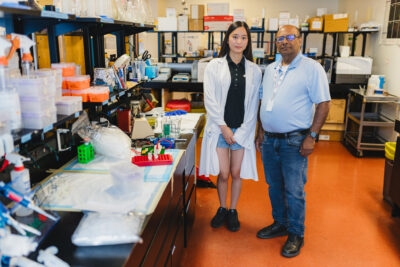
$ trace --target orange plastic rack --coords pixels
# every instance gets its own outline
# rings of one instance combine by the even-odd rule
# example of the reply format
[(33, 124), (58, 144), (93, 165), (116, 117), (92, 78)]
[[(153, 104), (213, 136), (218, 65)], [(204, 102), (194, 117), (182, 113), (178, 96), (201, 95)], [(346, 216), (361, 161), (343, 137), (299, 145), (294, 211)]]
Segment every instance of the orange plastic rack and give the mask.
[(148, 156), (147, 155), (141, 156), (136, 156), (132, 157), (132, 163), (138, 166), (150, 166), (165, 165), (169, 165), (173, 163), (173, 160), (172, 155), (168, 154), (162, 154), (157, 156), (159, 157), (156, 159), (154, 158), (149, 160)]

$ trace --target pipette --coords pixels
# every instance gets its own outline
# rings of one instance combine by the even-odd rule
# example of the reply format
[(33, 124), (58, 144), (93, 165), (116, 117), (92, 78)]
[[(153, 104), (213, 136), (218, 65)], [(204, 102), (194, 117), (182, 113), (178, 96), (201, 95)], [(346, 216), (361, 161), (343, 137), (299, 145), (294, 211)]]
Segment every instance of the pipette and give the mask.
[(26, 235), (26, 231), (27, 231), (36, 235), (40, 236), (41, 234), (41, 232), (34, 228), (28, 225), (23, 224), (15, 220), (10, 214), (9, 210), (5, 207), (3, 203), (0, 202), (0, 214), (2, 221), (3, 219), (5, 223), (13, 227), (22, 235)]
[(57, 222), (57, 218), (35, 205), (30, 199), (26, 197), (22, 194), (15, 190), (10, 186), (1, 181), (0, 182), (0, 191), (4, 196), (13, 201), (23, 206), (24, 207), (29, 208), (35, 211), (40, 214), (41, 214), (50, 219)]

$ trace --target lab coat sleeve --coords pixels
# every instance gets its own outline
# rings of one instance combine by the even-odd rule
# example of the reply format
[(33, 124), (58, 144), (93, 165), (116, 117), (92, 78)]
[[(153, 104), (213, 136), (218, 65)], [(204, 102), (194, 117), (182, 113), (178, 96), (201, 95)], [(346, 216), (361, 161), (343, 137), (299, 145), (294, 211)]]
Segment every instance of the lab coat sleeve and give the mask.
[[(217, 125), (226, 125), (224, 118), (224, 110), (226, 99), (226, 95), (223, 91), (226, 85), (222, 86), (221, 79), (227, 82), (230, 81), (230, 77), (224, 75), (230, 75), (223, 69), (228, 68), (227, 65), (226, 60), (219, 58), (217, 58), (208, 63), (205, 69), (203, 85), (204, 95), (204, 102), (207, 113), (207, 120), (211, 120), (213, 122)], [(227, 77), (222, 79), (221, 77)]]

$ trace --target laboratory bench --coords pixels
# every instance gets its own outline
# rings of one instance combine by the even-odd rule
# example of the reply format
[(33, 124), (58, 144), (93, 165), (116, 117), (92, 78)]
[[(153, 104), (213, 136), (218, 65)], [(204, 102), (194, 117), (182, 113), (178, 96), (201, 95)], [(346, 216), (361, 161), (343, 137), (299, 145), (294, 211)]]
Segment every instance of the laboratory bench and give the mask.
[(180, 153), (174, 159), (173, 165), (169, 181), (160, 186), (162, 192), (156, 195), (154, 211), (144, 217), (142, 229), (139, 234), (144, 243), (133, 243), (112, 245), (90, 246), (77, 246), (73, 244), (71, 238), (84, 215), (83, 211), (56, 211), (60, 218), (47, 232), (35, 252), (28, 256), (32, 259), (36, 259), (39, 250), (55, 245), (59, 250), (57, 256), (72, 266), (94, 266), (98, 267), (129, 266), (178, 266), (183, 251), (187, 244), (195, 217), (196, 195), (196, 179), (195, 174), (196, 142), (205, 123), (204, 115), (200, 115), (193, 133), (180, 134), (179, 141), (175, 143), (175, 149)]

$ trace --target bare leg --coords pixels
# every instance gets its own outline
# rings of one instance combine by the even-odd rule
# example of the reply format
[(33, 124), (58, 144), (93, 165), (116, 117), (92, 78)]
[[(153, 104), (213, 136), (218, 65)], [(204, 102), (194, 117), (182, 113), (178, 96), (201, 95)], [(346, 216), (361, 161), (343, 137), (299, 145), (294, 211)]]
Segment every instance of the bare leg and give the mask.
[(230, 167), (230, 162), (229, 149), (221, 148), (217, 148), (217, 153), (219, 161), (220, 171), (219, 176), (218, 174), (217, 187), (218, 195), (220, 203), (220, 207), (222, 207), (226, 208), (227, 206), (226, 200), (227, 196), (228, 188), (228, 183)]
[(230, 209), (236, 209), (236, 208), (239, 198), (241, 190), (242, 182), (240, 175), (241, 166), (244, 153), (244, 149), (238, 149), (240, 150), (231, 151), (231, 162), (230, 167), (232, 179), (231, 188), (231, 200)]

